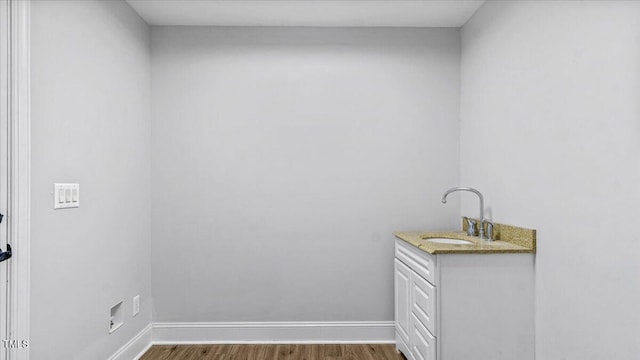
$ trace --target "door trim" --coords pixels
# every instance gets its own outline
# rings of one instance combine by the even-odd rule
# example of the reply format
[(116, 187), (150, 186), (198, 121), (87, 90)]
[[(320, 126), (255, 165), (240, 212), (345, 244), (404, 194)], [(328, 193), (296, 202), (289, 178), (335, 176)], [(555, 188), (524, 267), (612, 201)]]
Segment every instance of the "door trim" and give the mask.
[[(10, 338), (20, 341), (30, 341), (30, 188), (30, 23), (30, 0), (4, 0), (9, 3), (10, 35), (9, 58), (10, 63), (9, 68), (10, 85), (9, 92), (9, 184), (8, 229), (8, 241), (12, 246), (14, 254), (11, 260), (12, 264), (9, 271), (10, 287), (9, 311), (10, 315), (9, 324)], [(29, 347), (20, 347), (9, 350), (9, 360), (29, 360)]]

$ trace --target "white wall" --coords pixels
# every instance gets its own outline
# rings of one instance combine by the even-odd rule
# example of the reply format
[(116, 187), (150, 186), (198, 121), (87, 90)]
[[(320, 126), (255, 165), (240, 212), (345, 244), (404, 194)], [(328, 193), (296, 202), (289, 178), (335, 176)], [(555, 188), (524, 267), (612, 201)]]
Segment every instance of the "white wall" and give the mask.
[(152, 32), (152, 192), (154, 321), (286, 321), (393, 320), (392, 231), (457, 227), (459, 222), (457, 206), (443, 206), (439, 200), (443, 190), (458, 183), (459, 30), (453, 29), (413, 29), (215, 28), (153, 27)]
[[(150, 279), (150, 35), (148, 27), (125, 2), (103, 1), (34, 1), (32, 5), (32, 178), (31, 360), (105, 359), (151, 322)], [(80, 182), (82, 206), (77, 209), (53, 210), (53, 182)], [(109, 307), (123, 299), (125, 324), (112, 335), (108, 335)], [(136, 318), (131, 317), (131, 300), (135, 294), (141, 294), (142, 310)]]
[[(495, 221), (538, 229), (538, 250), (536, 264), (536, 358), (544, 359), (637, 359), (640, 352), (640, 313), (637, 308), (640, 303), (640, 261), (640, 238), (637, 227), (640, 210), (640, 169), (637, 163), (640, 146), (640, 2), (487, 2), (462, 29), (461, 162), (461, 183), (483, 190)], [(464, 200), (462, 213), (477, 214), (477, 204), (473, 199)]]

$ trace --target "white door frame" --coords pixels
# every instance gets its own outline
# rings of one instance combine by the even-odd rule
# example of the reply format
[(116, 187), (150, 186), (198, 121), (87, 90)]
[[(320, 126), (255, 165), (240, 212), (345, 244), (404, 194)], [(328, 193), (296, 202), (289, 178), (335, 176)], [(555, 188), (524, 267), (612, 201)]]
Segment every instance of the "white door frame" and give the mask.
[[(8, 213), (8, 146), (9, 90), (9, 61), (8, 57), (9, 51), (9, 3), (5, 1), (0, 0), (0, 85), (0, 177), (0, 211), (3, 215)], [(9, 274), (8, 269), (10, 261), (0, 263), (0, 340), (5, 341), (9, 338), (8, 332), (9, 317), (8, 296), (9, 292), (8, 285), (8, 278)], [(3, 221), (0, 225), (0, 248), (5, 251), (8, 251), (8, 228), (7, 221)], [(0, 360), (7, 360), (7, 355), (6, 342), (0, 343)]]
[(17, 340), (16, 345), (9, 347), (8, 360), (29, 360), (30, 313), (30, 266), (29, 262), (30, 258), (30, 0), (0, 0), (8, 4), (9, 29), (8, 34), (2, 34), (2, 41), (9, 40), (8, 53), (2, 53), (8, 60), (8, 123), (8, 170), (8, 212), (5, 218), (8, 228), (8, 241), (14, 250), (9, 269), (9, 299), (8, 303), (10, 340)]

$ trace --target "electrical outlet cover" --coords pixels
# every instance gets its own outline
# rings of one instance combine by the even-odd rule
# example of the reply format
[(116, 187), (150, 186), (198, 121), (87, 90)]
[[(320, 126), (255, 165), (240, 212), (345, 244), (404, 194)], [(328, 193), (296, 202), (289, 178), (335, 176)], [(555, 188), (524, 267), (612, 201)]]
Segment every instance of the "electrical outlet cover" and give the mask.
[(135, 316), (139, 314), (140, 310), (140, 295), (136, 295), (133, 299), (133, 304), (132, 309), (133, 311), (132, 316)]

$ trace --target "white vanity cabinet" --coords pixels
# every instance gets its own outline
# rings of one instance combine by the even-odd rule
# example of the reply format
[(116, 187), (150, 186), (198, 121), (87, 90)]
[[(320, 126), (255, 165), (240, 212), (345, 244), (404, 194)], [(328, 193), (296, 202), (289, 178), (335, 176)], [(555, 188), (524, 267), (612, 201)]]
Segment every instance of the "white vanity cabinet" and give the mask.
[(430, 254), (398, 238), (395, 247), (395, 296), (396, 348), (404, 354), (407, 359), (426, 360), (534, 360), (533, 270), (533, 254), (520, 253), (470, 254)]

